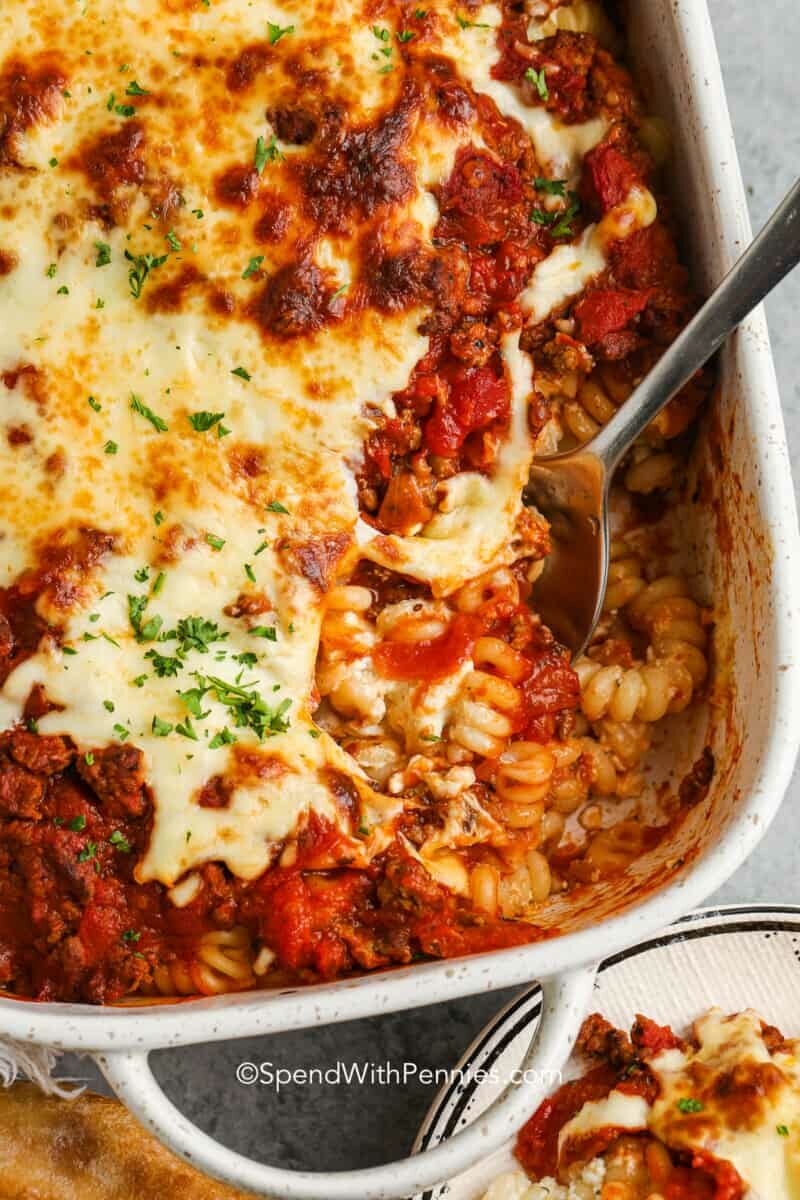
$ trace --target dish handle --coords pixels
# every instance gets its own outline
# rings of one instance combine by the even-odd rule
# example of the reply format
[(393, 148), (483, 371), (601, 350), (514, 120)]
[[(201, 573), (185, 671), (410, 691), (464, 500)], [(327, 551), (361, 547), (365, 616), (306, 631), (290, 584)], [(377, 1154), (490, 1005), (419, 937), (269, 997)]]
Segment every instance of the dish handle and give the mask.
[(440, 1145), (402, 1160), (372, 1168), (328, 1173), (290, 1170), (258, 1163), (222, 1145), (199, 1129), (168, 1099), (153, 1074), (148, 1061), (148, 1051), (96, 1053), (95, 1058), (115, 1094), (160, 1141), (197, 1169), (246, 1191), (283, 1200), (388, 1200), (411, 1196), (455, 1176), (494, 1152), (519, 1129), (539, 1104), (554, 1073), (559, 1071), (569, 1057), (591, 997), (597, 965), (567, 971), (544, 983), (541, 1017), (519, 1071), (493, 1104), (478, 1119)]

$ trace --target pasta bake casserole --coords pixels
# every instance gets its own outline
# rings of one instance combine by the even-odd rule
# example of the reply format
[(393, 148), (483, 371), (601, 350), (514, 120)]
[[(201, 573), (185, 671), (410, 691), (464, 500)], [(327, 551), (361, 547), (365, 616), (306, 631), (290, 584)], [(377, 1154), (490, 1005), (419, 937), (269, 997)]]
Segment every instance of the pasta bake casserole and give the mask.
[[(535, 615), (530, 596), (548, 549), (548, 527), (520, 498), (533, 455), (587, 440), (616, 409), (689, 318), (694, 305), (661, 186), (667, 139), (620, 60), (619, 27), (597, 3), (326, 0), (276, 0), (267, 13), (243, 0), (105, 0), (66, 9), (52, 0), (9, 0), (0, 11), (0, 453), (5, 484), (0, 509), (0, 985), (14, 995), (95, 1002), (220, 992), (514, 945), (544, 936), (536, 917), (551, 896), (622, 871), (665, 833), (639, 806), (653, 724), (689, 705), (706, 680), (709, 616), (666, 563), (661, 518), (710, 379), (699, 375), (652, 425), (623, 466), (615, 495), (616, 532), (606, 614), (587, 654), (574, 664)], [(671, 819), (705, 793), (714, 764), (707, 751), (676, 798)]]
[(588, 1074), (565, 1084), (539, 1108), (518, 1137), (515, 1153), (526, 1173), (510, 1172), (494, 1181), (483, 1200), (671, 1200), (791, 1200), (800, 1194), (800, 1082), (796, 1042), (789, 1041), (750, 1010), (728, 1017), (713, 1008), (697, 1021), (688, 1041), (643, 1016), (638, 1018), (629, 1037), (596, 1014), (587, 1018), (579, 1038), (579, 1048), (595, 1062)]

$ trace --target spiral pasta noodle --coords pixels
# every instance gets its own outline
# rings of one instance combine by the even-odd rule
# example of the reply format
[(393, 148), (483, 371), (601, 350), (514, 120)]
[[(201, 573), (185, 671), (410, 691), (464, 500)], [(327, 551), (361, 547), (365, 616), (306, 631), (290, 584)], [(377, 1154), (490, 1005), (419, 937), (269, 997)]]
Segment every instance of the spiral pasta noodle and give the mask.
[(236, 927), (230, 930), (213, 930), (202, 933), (191, 957), (158, 962), (153, 971), (152, 992), (166, 996), (215, 995), (247, 989), (255, 985), (254, 959), (249, 932), (243, 927)]

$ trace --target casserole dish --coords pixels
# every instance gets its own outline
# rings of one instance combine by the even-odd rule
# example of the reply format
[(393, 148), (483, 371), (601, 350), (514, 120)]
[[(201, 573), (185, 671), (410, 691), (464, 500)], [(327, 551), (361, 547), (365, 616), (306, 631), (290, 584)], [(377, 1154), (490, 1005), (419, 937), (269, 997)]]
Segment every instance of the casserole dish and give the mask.
[[(591, 991), (594, 963), (700, 902), (737, 867), (766, 828), (788, 781), (796, 747), (797, 664), (795, 658), (797, 526), (782, 427), (763, 316), (749, 320), (723, 355), (720, 397), (703, 430), (693, 467), (704, 504), (685, 503), (681, 554), (687, 564), (698, 564), (709, 595), (726, 597), (717, 633), (718, 691), (704, 720), (674, 721), (660, 779), (674, 788), (709, 743), (719, 765), (707, 799), (698, 804), (673, 838), (640, 859), (628, 874), (567, 905), (554, 902), (548, 919), (562, 934), (557, 939), (453, 962), (429, 964), (339, 983), (120, 1011), (97, 1011), (78, 1005), (2, 1000), (0, 1027), (9, 1037), (93, 1052), (119, 1097), (172, 1148), (210, 1173), (266, 1195), (337, 1197), (402, 1196), (450, 1175), (487, 1152), (524, 1119), (540, 1098), (534, 1089), (511, 1093), (476, 1126), (424, 1158), (334, 1177), (272, 1170), (225, 1150), (190, 1125), (161, 1094), (146, 1064), (149, 1050), (349, 1019), (540, 978), (545, 981), (546, 1019), (528, 1065), (553, 1070), (566, 1055)], [(632, 7), (628, 29), (655, 107), (678, 134), (676, 187), (700, 287), (713, 287), (750, 234), (706, 8), (685, 2)]]

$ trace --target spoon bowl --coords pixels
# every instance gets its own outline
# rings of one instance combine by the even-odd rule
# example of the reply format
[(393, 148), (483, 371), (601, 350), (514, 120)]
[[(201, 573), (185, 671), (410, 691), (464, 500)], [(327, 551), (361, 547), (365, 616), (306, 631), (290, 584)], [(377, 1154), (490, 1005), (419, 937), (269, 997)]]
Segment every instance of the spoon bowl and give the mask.
[(800, 260), (800, 181), (796, 183), (753, 243), (643, 381), (596, 436), (583, 447), (534, 462), (522, 501), (538, 510), (550, 523), (551, 552), (533, 589), (532, 602), (545, 623), (576, 658), (584, 650), (602, 613), (608, 576), (609, 548), (608, 502), (610, 481), (620, 460), (663, 408), (713, 355), (728, 336)]

